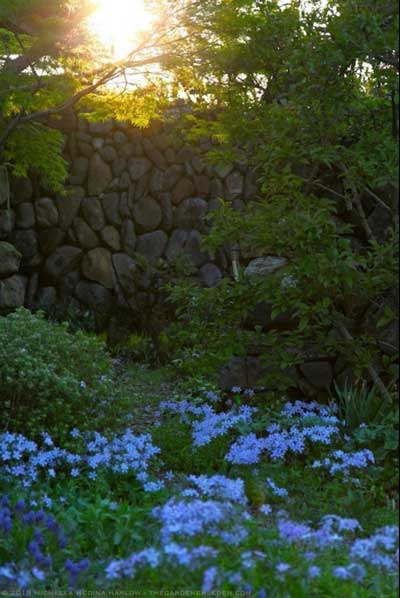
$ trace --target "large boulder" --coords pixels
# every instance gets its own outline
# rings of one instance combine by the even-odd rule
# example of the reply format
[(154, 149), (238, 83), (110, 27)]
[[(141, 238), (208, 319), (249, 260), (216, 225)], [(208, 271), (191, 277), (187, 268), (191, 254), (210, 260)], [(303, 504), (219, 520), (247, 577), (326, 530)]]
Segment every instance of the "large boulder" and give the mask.
[(208, 208), (208, 204), (204, 199), (198, 198), (191, 198), (182, 202), (178, 208), (176, 214), (176, 223), (178, 228), (189, 229), (202, 229), (204, 226), (204, 221)]
[(80, 156), (75, 158), (72, 162), (71, 170), (69, 178), (70, 183), (74, 185), (83, 185), (86, 181), (89, 165), (89, 161), (87, 157), (83, 156)]
[(220, 269), (216, 265), (211, 263), (206, 263), (200, 270), (200, 274), (201, 280), (204, 286), (208, 288), (212, 288), (218, 285), (222, 278), (222, 274)]
[(56, 198), (55, 203), (58, 210), (59, 218), (58, 222), (61, 229), (65, 232), (70, 228), (74, 219), (78, 214), (82, 200), (85, 195), (85, 190), (79, 186), (68, 190), (67, 194), (68, 195)]
[(136, 247), (136, 236), (135, 227), (134, 223), (130, 220), (124, 220), (121, 229), (121, 240), (124, 251), (133, 258)]
[(50, 228), (57, 225), (59, 217), (57, 209), (52, 199), (45, 197), (36, 201), (35, 204), (36, 217), (37, 223), (40, 228)]
[(174, 188), (172, 192), (172, 201), (174, 205), (180, 204), (183, 200), (188, 198), (192, 196), (194, 191), (194, 186), (191, 180), (187, 178), (184, 178), (179, 181)]
[(31, 180), (28, 178), (16, 178), (11, 180), (11, 189), (12, 203), (17, 204), (23, 202), (27, 202), (31, 200), (33, 195), (33, 186)]
[(98, 196), (105, 192), (112, 180), (112, 173), (109, 166), (101, 157), (97, 152), (91, 158), (89, 163), (88, 184), (88, 191), (90, 196)]
[(137, 268), (136, 263), (132, 258), (127, 255), (122, 253), (119, 253), (114, 255), (112, 259), (114, 268), (116, 273), (117, 279), (123, 290), (129, 295), (133, 295), (135, 292), (135, 276)]
[(0, 240), (8, 239), (14, 229), (15, 225), (15, 221), (16, 219), (14, 210), (10, 209), (11, 210), (5, 209), (0, 211)]
[(18, 272), (22, 256), (17, 250), (14, 246), (6, 242), (0, 242), (0, 278), (5, 278), (10, 276)]
[(93, 231), (97, 232), (103, 229), (105, 225), (105, 219), (101, 203), (97, 198), (92, 197), (83, 199), (82, 204), (82, 212), (84, 217), (86, 221)]
[(81, 250), (75, 247), (69, 246), (63, 246), (58, 248), (55, 252), (48, 257), (45, 264), (45, 272), (53, 281), (57, 281), (62, 278), (67, 274), (77, 269), (79, 266), (83, 255)]
[(120, 211), (120, 195), (116, 193), (110, 193), (105, 195), (102, 199), (102, 204), (105, 215), (108, 222), (113, 225), (119, 227), (122, 221)]
[(82, 272), (86, 278), (100, 284), (106, 288), (111, 289), (114, 287), (114, 280), (111, 255), (110, 251), (104, 248), (98, 248), (90, 251), (84, 258), (82, 264)]
[(103, 312), (107, 312), (110, 310), (112, 303), (112, 296), (110, 292), (101, 285), (96, 283), (82, 280), (76, 286), (75, 291), (75, 295), (79, 301), (96, 311)]
[(222, 390), (226, 391), (230, 391), (234, 388), (247, 389), (252, 389), (258, 386), (265, 372), (259, 358), (255, 357), (248, 357), (244, 358), (238, 357), (233, 357), (226, 365), (222, 367), (219, 376), (219, 385)]
[(54, 227), (49, 229), (44, 230), (39, 233), (39, 243), (41, 252), (46, 256), (52, 253), (60, 246), (61, 246), (65, 239), (66, 233), (58, 228)]
[(121, 247), (121, 242), (120, 235), (117, 229), (110, 225), (104, 228), (100, 233), (100, 236), (102, 240), (113, 252), (120, 251)]
[(90, 227), (85, 220), (79, 217), (75, 217), (73, 225), (73, 229), (77, 240), (80, 247), (85, 250), (89, 250), (93, 249), (99, 245), (98, 237), (94, 231)]
[(199, 267), (206, 263), (209, 259), (208, 255), (201, 250), (201, 234), (196, 230), (192, 230), (190, 231), (179, 229), (174, 230), (168, 243), (168, 246), (166, 250), (166, 256), (168, 261), (172, 262), (181, 254), (186, 255), (194, 266)]
[(12, 310), (24, 305), (26, 286), (26, 280), (21, 276), (15, 275), (4, 280), (0, 280), (0, 310)]
[(147, 197), (139, 200), (134, 206), (133, 211), (135, 222), (143, 232), (149, 232), (155, 230), (162, 223), (162, 211), (160, 206), (154, 199)]
[(34, 227), (36, 222), (34, 206), (31, 202), (25, 202), (17, 205), (16, 210), (16, 223), (18, 228), (25, 229), (29, 229)]
[(133, 181), (137, 181), (147, 173), (151, 170), (152, 166), (151, 162), (146, 158), (132, 158), (128, 163), (128, 168), (130, 176)]
[(262, 275), (264, 276), (273, 273), (288, 265), (288, 261), (286, 258), (275, 256), (264, 256), (266, 257), (257, 258), (251, 261), (248, 265), (245, 270), (245, 275), (249, 277)]
[(163, 254), (167, 245), (168, 241), (168, 237), (164, 231), (157, 231), (142, 235), (138, 237), (137, 242), (136, 251), (140, 254), (144, 256), (149, 262), (153, 262), (160, 258)]
[(39, 250), (38, 239), (37, 233), (33, 230), (17, 230), (14, 235), (13, 242), (18, 250), (22, 255), (23, 259), (22, 260), (24, 266), (33, 267), (40, 265), (42, 261), (42, 257)]

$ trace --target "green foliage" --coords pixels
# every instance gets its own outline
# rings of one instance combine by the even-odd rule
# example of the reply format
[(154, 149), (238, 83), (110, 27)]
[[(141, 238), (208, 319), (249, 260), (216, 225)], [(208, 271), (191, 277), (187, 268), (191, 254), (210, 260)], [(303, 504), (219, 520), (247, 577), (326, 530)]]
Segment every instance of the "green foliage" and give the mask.
[[(366, 217), (377, 206), (387, 211), (396, 222), (396, 209), (392, 200), (397, 180), (397, 47), (398, 13), (393, 1), (308, 3), (240, 0), (234, 2), (213, 0), (192, 9), (188, 21), (199, 34), (184, 42), (201, 56), (197, 62), (181, 64), (199, 108), (185, 120), (190, 140), (209, 135), (215, 142), (209, 158), (217, 162), (240, 161), (250, 154), (260, 189), (251, 200), (244, 215), (225, 201), (212, 217), (212, 229), (203, 246), (214, 255), (219, 248), (239, 247), (242, 263), (259, 256), (272, 255), (288, 258), (288, 266), (275, 274), (251, 279), (242, 274), (237, 284), (225, 282), (215, 290), (197, 290), (183, 285), (171, 295), (179, 306), (182, 324), (191, 321), (190, 331), (172, 332), (185, 364), (189, 355), (198, 355), (198, 365), (203, 367), (203, 357), (210, 351), (210, 363), (219, 354), (236, 353), (238, 344), (244, 352), (249, 344), (263, 349), (266, 363), (281, 369), (301, 360), (301, 354), (312, 346), (315, 351), (345, 353), (360, 375), (374, 361), (377, 351), (375, 340), (362, 334), (351, 342), (343, 331), (349, 319), (358, 319), (368, 302), (375, 301), (396, 284), (398, 261), (396, 231), (386, 240), (375, 238)], [(242, 329), (257, 306), (267, 302), (272, 308), (272, 320), (267, 331)], [(293, 327), (279, 333), (278, 317), (290, 314)], [(353, 243), (354, 235), (365, 240), (365, 249), (360, 251)], [(206, 108), (213, 106), (212, 119)]]
[(99, 404), (108, 398), (112, 386), (111, 375), (111, 363), (102, 344), (94, 337), (90, 337), (80, 332), (74, 335), (68, 332), (68, 326), (46, 322), (41, 314), (33, 315), (22, 309), (9, 316), (0, 319), (0, 397), (3, 430), (24, 433), (35, 438), (45, 429), (57, 439), (64, 438), (73, 427), (92, 428), (95, 421), (101, 419), (103, 409)]
[(18, 129), (11, 138), (7, 146), (5, 153), (5, 160), (11, 164), (11, 171), (14, 176), (23, 178), (28, 176), (30, 171), (35, 171), (40, 178), (43, 185), (61, 193), (64, 192), (63, 182), (65, 181), (67, 174), (67, 165), (61, 154), (63, 143), (63, 139), (61, 133), (55, 130), (50, 130), (38, 125), (31, 124)]

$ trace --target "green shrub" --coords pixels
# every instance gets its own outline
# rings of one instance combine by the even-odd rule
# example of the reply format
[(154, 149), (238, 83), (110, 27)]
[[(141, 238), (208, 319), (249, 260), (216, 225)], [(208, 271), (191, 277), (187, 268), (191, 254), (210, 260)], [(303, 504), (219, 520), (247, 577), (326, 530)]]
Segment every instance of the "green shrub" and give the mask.
[(1, 420), (0, 429), (23, 433), (32, 438), (45, 430), (58, 439), (64, 437), (73, 426), (82, 429), (92, 428), (107, 406), (106, 402), (111, 396), (111, 361), (102, 343), (96, 338), (80, 332), (73, 334), (69, 332), (67, 324), (57, 324), (46, 321), (41, 313), (34, 315), (24, 308), (0, 320), (0, 400)]

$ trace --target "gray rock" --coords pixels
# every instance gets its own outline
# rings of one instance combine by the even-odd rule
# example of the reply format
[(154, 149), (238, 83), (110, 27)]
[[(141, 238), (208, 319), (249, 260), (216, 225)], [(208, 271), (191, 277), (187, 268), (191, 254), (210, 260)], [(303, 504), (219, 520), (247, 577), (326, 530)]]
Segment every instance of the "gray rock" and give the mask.
[(117, 229), (113, 226), (109, 225), (102, 230), (100, 234), (102, 240), (111, 250), (115, 252), (121, 250), (121, 244), (120, 235)]
[(200, 198), (191, 198), (182, 202), (176, 212), (176, 223), (178, 228), (191, 229), (196, 228), (200, 230), (204, 229), (204, 220), (208, 209), (208, 205), (206, 201)]
[(75, 247), (69, 246), (62, 246), (47, 258), (45, 265), (45, 272), (53, 281), (57, 281), (69, 273), (75, 270), (79, 267), (83, 254), (81, 250)]
[(171, 197), (170, 193), (161, 193), (159, 198), (162, 212), (162, 221), (161, 226), (162, 230), (169, 232), (173, 228), (174, 218)]
[(121, 230), (121, 239), (123, 248), (125, 252), (131, 257), (133, 257), (135, 253), (136, 243), (136, 236), (134, 223), (130, 220), (125, 220), (122, 225)]
[(100, 122), (89, 122), (88, 124), (88, 128), (89, 132), (95, 135), (108, 135), (112, 132), (113, 128), (113, 124), (111, 120), (106, 120), (108, 121)]
[(8, 239), (15, 227), (16, 216), (14, 210), (10, 209), (10, 210), (5, 209), (0, 211), (0, 240)]
[(203, 266), (200, 270), (200, 276), (203, 284), (208, 288), (212, 288), (218, 285), (222, 278), (222, 274), (219, 268), (215, 264), (209, 263)]
[(111, 193), (104, 196), (101, 201), (102, 205), (107, 221), (111, 224), (118, 227), (120, 226), (122, 221), (120, 211), (120, 198), (119, 194), (115, 193)]
[(255, 357), (239, 358), (241, 357), (233, 357), (226, 365), (222, 367), (219, 376), (219, 387), (224, 391), (230, 391), (235, 387), (243, 389), (252, 389), (258, 387), (265, 372), (259, 359)]
[(112, 259), (118, 282), (124, 291), (129, 295), (134, 295), (136, 288), (135, 281), (135, 277), (137, 266), (135, 262), (132, 258), (127, 255), (122, 253), (119, 253), (114, 255)]
[(156, 195), (163, 191), (164, 187), (164, 172), (158, 169), (153, 169), (150, 180), (150, 192), (155, 195)]
[(125, 144), (119, 147), (119, 155), (125, 159), (127, 159), (131, 158), (134, 154), (134, 149), (132, 144), (130, 143), (125, 143)]
[(72, 163), (71, 170), (69, 177), (69, 180), (72, 185), (83, 185), (86, 181), (88, 173), (89, 163), (89, 159), (84, 156), (79, 156), (74, 159)]
[(20, 265), (22, 257), (21, 253), (12, 245), (6, 242), (0, 242), (0, 278), (5, 278), (10, 276), (18, 272)]
[(206, 176), (195, 176), (194, 179), (194, 184), (196, 193), (201, 196), (205, 197), (209, 196), (211, 187), (211, 183), (209, 178)]
[(172, 145), (172, 141), (170, 136), (166, 135), (165, 133), (161, 133), (156, 135), (153, 137), (153, 143), (157, 149), (158, 149), (163, 152), (164, 152)]
[(201, 157), (199, 156), (194, 156), (192, 160), (191, 161), (191, 165), (194, 171), (199, 175), (203, 173), (205, 169), (205, 165)]
[(97, 232), (104, 228), (105, 224), (105, 219), (101, 203), (97, 198), (83, 198), (81, 209), (82, 209), (82, 213), (87, 223), (92, 230)]
[(169, 191), (175, 186), (184, 175), (184, 169), (182, 166), (174, 164), (167, 169), (164, 173), (164, 190)]
[(113, 136), (113, 141), (115, 145), (120, 146), (124, 145), (127, 141), (128, 138), (127, 138), (126, 134), (121, 131), (116, 131)]
[(77, 147), (80, 154), (86, 158), (90, 158), (93, 153), (93, 146), (89, 143), (85, 141), (78, 141), (77, 143)]
[(233, 164), (219, 164), (214, 167), (214, 169), (216, 173), (219, 178), (224, 179), (232, 172), (234, 168)]
[(34, 228), (36, 220), (35, 217), (35, 212), (33, 204), (30, 202), (25, 202), (17, 205), (16, 208), (16, 223), (18, 228), (25, 229)]
[(126, 171), (128, 164), (126, 159), (120, 156), (119, 156), (113, 161), (112, 166), (112, 172), (114, 177), (119, 178)]
[(321, 361), (322, 362), (313, 362), (302, 364), (299, 369), (306, 379), (315, 389), (320, 390), (327, 389), (331, 386), (333, 379), (333, 369), (330, 363)]
[(99, 151), (100, 155), (105, 162), (109, 164), (113, 162), (117, 159), (117, 153), (114, 147), (110, 145), (106, 145)]
[(99, 241), (96, 234), (90, 227), (85, 220), (79, 217), (75, 217), (73, 224), (73, 229), (78, 243), (81, 248), (85, 250), (89, 250), (93, 249), (99, 245)]
[(195, 155), (192, 148), (190, 146), (186, 145), (185, 145), (177, 152), (176, 159), (177, 163), (182, 164), (189, 162), (193, 159)]
[(28, 202), (32, 199), (33, 193), (33, 186), (31, 180), (28, 178), (13, 178), (11, 181), (11, 200), (13, 204)]
[(96, 311), (104, 312), (108, 312), (112, 305), (112, 295), (108, 290), (99, 284), (92, 282), (84, 281), (80, 281), (75, 288), (75, 295), (80, 302)]
[(156, 148), (154, 146), (150, 140), (145, 138), (142, 143), (144, 150), (146, 155), (157, 168), (164, 170), (167, 168), (167, 163), (164, 157), (160, 151)]
[(214, 178), (211, 182), (210, 189), (210, 194), (212, 198), (223, 199), (225, 196), (225, 192), (223, 183), (218, 179)]
[(38, 240), (37, 233), (33, 230), (17, 230), (14, 235), (13, 241), (16, 247), (23, 256), (22, 264), (25, 266), (34, 267), (40, 265), (42, 258), (39, 251)]
[(175, 164), (176, 162), (176, 153), (174, 149), (173, 148), (169, 148), (165, 151), (164, 156), (168, 164)]
[(188, 239), (185, 247), (185, 251), (193, 265), (198, 268), (210, 259), (210, 256), (201, 249), (201, 244), (202, 238), (198, 230), (193, 230), (188, 232)]
[(58, 210), (59, 218), (59, 227), (66, 232), (71, 226), (74, 219), (78, 214), (80, 208), (81, 202), (84, 197), (85, 193), (84, 189), (80, 187), (75, 187), (77, 188), (70, 189), (65, 197), (57, 197), (55, 201)]
[(57, 209), (52, 199), (45, 197), (36, 201), (35, 204), (36, 217), (37, 223), (40, 228), (49, 228), (55, 226), (57, 226), (59, 217)]
[(60, 281), (59, 288), (60, 295), (62, 299), (68, 299), (75, 294), (74, 293), (77, 285), (81, 279), (80, 271), (75, 271), (68, 274)]
[(153, 199), (149, 197), (140, 200), (134, 205), (133, 210), (134, 218), (136, 223), (141, 231), (148, 232), (155, 230), (161, 224), (162, 218), (162, 211), (160, 205)]
[(201, 249), (201, 236), (199, 232), (195, 230), (190, 231), (178, 229), (174, 230), (168, 243), (168, 246), (166, 250), (166, 256), (168, 261), (172, 262), (177, 258), (179, 254), (184, 254), (189, 258), (193, 265), (199, 267), (203, 265), (210, 258)]
[(90, 251), (84, 257), (82, 264), (82, 272), (87, 279), (96, 282), (109, 289), (114, 288), (114, 279), (112, 265), (111, 254), (109, 250), (102, 248), (98, 248)]
[(126, 191), (121, 194), (120, 201), (120, 214), (123, 220), (131, 217), (132, 214), (131, 209), (131, 207), (133, 211), (133, 201), (131, 204), (130, 200), (129, 195)]
[(109, 166), (101, 157), (97, 152), (91, 158), (89, 163), (88, 186), (88, 191), (90, 196), (98, 196), (105, 192), (112, 180), (112, 174)]
[(153, 262), (158, 260), (163, 254), (167, 245), (168, 241), (168, 237), (164, 231), (156, 231), (139, 236), (137, 240), (137, 244), (136, 248), (137, 252), (145, 257), (149, 262)]
[(189, 178), (185, 178), (180, 180), (174, 188), (172, 192), (172, 201), (174, 205), (180, 204), (183, 200), (188, 198), (193, 195), (194, 187), (192, 182)]
[(124, 171), (126, 172), (123, 172), (119, 180), (118, 184), (118, 188), (123, 191), (133, 189), (134, 192), (134, 189), (135, 185), (131, 181), (128, 172)]
[(151, 162), (146, 158), (134, 158), (128, 161), (128, 169), (130, 176), (133, 181), (138, 181), (142, 177), (148, 172), (149, 172), (152, 166)]
[(288, 260), (285, 258), (274, 256), (264, 256), (266, 257), (257, 258), (251, 261), (245, 270), (245, 275), (250, 277), (263, 275), (263, 276), (274, 273), (284, 267), (288, 264)]
[(99, 151), (104, 147), (105, 143), (105, 139), (102, 137), (94, 137), (92, 140), (92, 144), (95, 151)]
[(39, 232), (39, 244), (41, 252), (46, 256), (47, 256), (54, 252), (58, 247), (62, 245), (65, 239), (66, 233), (58, 228), (52, 228)]
[(23, 306), (25, 301), (26, 282), (23, 276), (15, 275), (4, 280), (0, 280), (0, 310), (12, 310)]
[(132, 152), (134, 156), (139, 157), (143, 156), (144, 152), (140, 136), (139, 136), (131, 138), (131, 142)]
[(241, 173), (237, 171), (233, 171), (226, 179), (226, 183), (228, 191), (231, 197), (236, 197), (242, 195), (244, 188), (244, 179)]
[(150, 179), (150, 172), (148, 172), (148, 173), (139, 179), (135, 186), (134, 197), (135, 200), (138, 200), (148, 195), (149, 191)]

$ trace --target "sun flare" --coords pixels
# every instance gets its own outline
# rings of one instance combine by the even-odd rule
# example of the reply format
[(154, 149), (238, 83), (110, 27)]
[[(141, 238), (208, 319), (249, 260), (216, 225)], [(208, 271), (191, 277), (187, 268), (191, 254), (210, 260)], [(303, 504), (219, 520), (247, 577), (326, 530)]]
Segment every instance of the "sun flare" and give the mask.
[(151, 19), (149, 12), (145, 9), (145, 0), (94, 0), (96, 9), (90, 20), (90, 27), (92, 31), (97, 37), (105, 48), (113, 54), (114, 58), (122, 58), (131, 50), (138, 33), (149, 27)]

